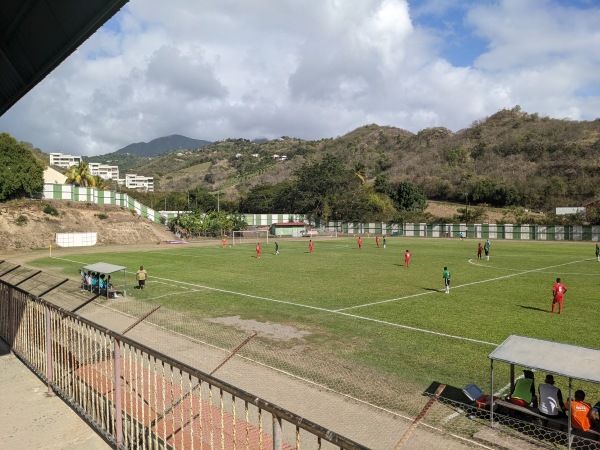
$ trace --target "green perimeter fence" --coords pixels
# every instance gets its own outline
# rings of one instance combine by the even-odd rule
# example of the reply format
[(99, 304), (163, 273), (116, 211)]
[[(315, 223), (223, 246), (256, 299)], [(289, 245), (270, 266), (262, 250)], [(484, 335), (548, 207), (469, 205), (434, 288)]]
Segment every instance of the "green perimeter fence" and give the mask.
[[(464, 223), (454, 224), (404, 223), (394, 224), (380, 222), (362, 223), (333, 221), (328, 223), (323, 231), (350, 234), (371, 234), (392, 236), (457, 238), (462, 237), (476, 239), (537, 240), (546, 241), (600, 241), (600, 225), (572, 225), (568, 226), (554, 225), (508, 224), (468, 224)], [(181, 211), (157, 211), (142, 204), (126, 194), (70, 185), (45, 183), (43, 194), (43, 199), (79, 201), (100, 204), (109, 204), (127, 208), (145, 218), (158, 223), (178, 215)], [(260, 227), (267, 227), (275, 223), (286, 223), (306, 220), (304, 215), (295, 214), (272, 213), (274, 214), (243, 214), (249, 226)]]
[(419, 237), (457, 238), (480, 239), (533, 240), (548, 241), (600, 241), (600, 225), (573, 225), (569, 226), (553, 225), (507, 224), (438, 224), (416, 223), (389, 224), (377, 222), (372, 223), (329, 222), (327, 231), (349, 234), (368, 234), (394, 236)]

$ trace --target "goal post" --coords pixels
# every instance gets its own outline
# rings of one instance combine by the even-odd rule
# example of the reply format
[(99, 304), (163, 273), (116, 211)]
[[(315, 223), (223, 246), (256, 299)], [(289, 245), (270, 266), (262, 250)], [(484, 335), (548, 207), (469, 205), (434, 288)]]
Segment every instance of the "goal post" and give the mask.
[(248, 244), (252, 244), (256, 243), (263, 242), (269, 243), (269, 230), (234, 230), (232, 233), (232, 245)]

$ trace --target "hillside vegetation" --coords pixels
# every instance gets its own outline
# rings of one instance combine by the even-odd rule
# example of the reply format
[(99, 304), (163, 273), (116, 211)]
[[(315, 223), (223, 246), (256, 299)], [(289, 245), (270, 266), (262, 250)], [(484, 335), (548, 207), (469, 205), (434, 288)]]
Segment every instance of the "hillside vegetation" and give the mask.
[[(366, 183), (373, 186), (379, 176), (392, 184), (407, 181), (420, 188), (428, 199), (464, 203), (466, 193), (471, 203), (499, 206), (514, 205), (537, 210), (550, 210), (558, 206), (578, 206), (595, 198), (600, 180), (600, 119), (590, 122), (560, 120), (525, 113), (517, 107), (510, 110), (503, 110), (456, 133), (442, 127), (425, 129), (415, 134), (398, 128), (374, 125), (368, 125), (336, 138), (307, 141), (286, 137), (258, 144), (245, 139), (232, 139), (216, 142), (199, 149), (174, 152), (159, 156), (135, 168), (138, 173), (154, 177), (159, 190), (188, 191), (199, 187), (211, 191), (226, 191), (230, 199), (240, 199), (254, 186), (262, 184), (276, 184), (292, 179), (301, 166), (319, 161), (324, 155), (332, 155), (341, 159), (348, 169), (359, 173)], [(285, 161), (273, 155), (286, 156)]]

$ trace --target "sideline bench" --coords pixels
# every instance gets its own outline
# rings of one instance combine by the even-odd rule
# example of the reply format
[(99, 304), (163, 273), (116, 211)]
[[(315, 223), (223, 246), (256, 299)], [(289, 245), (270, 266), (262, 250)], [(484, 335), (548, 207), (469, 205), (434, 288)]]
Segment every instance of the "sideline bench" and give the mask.
[[(561, 431), (565, 431), (568, 427), (568, 417), (564, 416), (555, 418), (546, 416), (540, 413), (537, 408), (527, 407), (514, 404), (510, 402), (499, 399), (500, 400), (494, 400), (494, 403), (502, 407), (522, 413), (535, 419), (542, 420), (543, 425), (550, 423), (558, 426)], [(599, 440), (600, 436), (600, 432), (591, 429), (586, 432), (578, 429), (572, 429), (573, 433), (585, 438)]]

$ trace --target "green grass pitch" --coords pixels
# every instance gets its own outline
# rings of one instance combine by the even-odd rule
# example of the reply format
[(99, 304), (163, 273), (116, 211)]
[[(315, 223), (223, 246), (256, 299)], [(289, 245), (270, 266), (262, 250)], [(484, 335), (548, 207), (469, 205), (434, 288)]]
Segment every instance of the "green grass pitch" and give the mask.
[[(256, 259), (254, 244), (250, 243), (221, 248), (220, 241), (205, 245), (161, 245), (152, 250), (139, 252), (84, 253), (62, 257), (59, 249), (50, 258), (39, 259), (29, 264), (45, 269), (73, 275), (81, 265), (102, 261), (128, 267), (128, 279), (133, 283), (135, 270), (142, 264), (148, 270), (149, 278), (145, 291), (131, 290), (127, 293), (140, 301), (186, 312), (190, 319), (239, 315), (243, 318), (291, 325), (310, 332), (306, 339), (308, 344), (345, 361), (424, 388), (435, 380), (459, 387), (475, 382), (485, 389), (489, 384), (489, 353), (509, 335), (514, 334), (596, 348), (598, 344), (600, 263), (595, 260), (593, 243), (492, 241), (489, 261), (476, 259), (477, 240), (388, 237), (386, 249), (376, 247), (374, 237), (365, 238), (362, 250), (358, 249), (356, 238), (314, 238), (315, 253), (309, 254), (307, 240), (278, 239), (280, 255), (275, 255), (275, 238), (262, 245), (262, 259)], [(567, 287), (563, 315), (550, 314), (552, 286), (559, 276)], [(452, 279), (450, 295), (444, 294), (442, 271), (448, 265)], [(496, 387), (508, 380), (508, 370), (498, 369)], [(403, 267), (405, 249), (412, 252), (410, 267)], [(562, 381), (557, 380), (558, 387), (566, 388)]]

